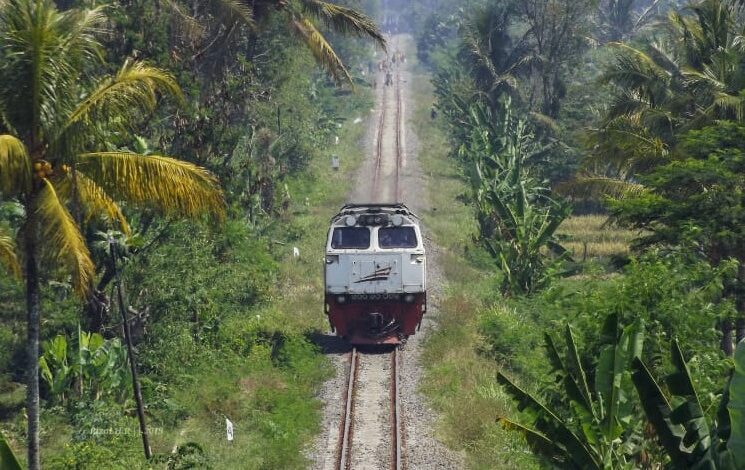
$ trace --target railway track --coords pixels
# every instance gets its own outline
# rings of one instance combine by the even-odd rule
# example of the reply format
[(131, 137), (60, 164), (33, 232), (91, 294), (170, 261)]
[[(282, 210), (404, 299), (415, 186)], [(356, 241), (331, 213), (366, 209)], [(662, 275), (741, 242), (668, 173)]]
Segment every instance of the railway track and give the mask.
[(383, 141), (387, 106), (386, 105), (386, 101), (387, 87), (385, 87), (383, 93), (382, 105), (378, 123), (376, 148), (375, 163), (375, 170), (373, 188), (373, 196), (377, 196), (379, 189), (379, 185), (382, 162), (383, 148)]
[(401, 78), (398, 69), (396, 71), (395, 85), (396, 89), (396, 107), (395, 140), (395, 157), (396, 161), (395, 170), (395, 190), (396, 202), (401, 200), (400, 188), (400, 184), (399, 184), (402, 161), (402, 144), (401, 139), (402, 135), (402, 103), (400, 82)]
[[(390, 376), (384, 385), (384, 376), (376, 383), (365, 383), (359, 377), (365, 373), (365, 369), (383, 368), (386, 360), (376, 353), (364, 354), (354, 347), (348, 355), (347, 379), (346, 387), (340, 398), (343, 404), (334, 464), (335, 470), (351, 470), (360, 466), (368, 468), (389, 468), (395, 470), (404, 470), (404, 461), (402, 451), (403, 430), (399, 398), (399, 351), (396, 347), (390, 353)], [(394, 65), (392, 69), (393, 75), (393, 83), (383, 87), (381, 99), (380, 112), (377, 122), (374, 162), (374, 172), (371, 199), (383, 202), (397, 202), (401, 200), (400, 184), (403, 148), (403, 132), (401, 76), (399, 65)], [(365, 420), (371, 419), (365, 416), (371, 404), (362, 397), (365, 387), (374, 385), (374, 397), (384, 400), (384, 394), (389, 393), (388, 410), (382, 410), (382, 406), (376, 406), (381, 409), (379, 416), (386, 415), (388, 436), (383, 441), (390, 442), (389, 463), (384, 462), (382, 456), (374, 462), (366, 462), (360, 465), (360, 460), (365, 453), (363, 444), (368, 436), (364, 435), (363, 425)], [(393, 121), (388, 122), (394, 112)]]
[[(344, 405), (337, 449), (336, 470), (351, 470), (354, 453), (354, 442), (353, 438), (356, 404), (357, 389), (359, 373), (360, 354), (357, 348), (353, 348), (349, 355), (349, 364)], [(403, 470), (402, 437), (402, 424), (399, 397), (399, 384), (398, 377), (399, 353), (397, 348), (390, 353), (390, 370), (390, 436), (391, 447), (390, 452), (390, 470)]]
[[(397, 202), (401, 201), (400, 180), (403, 150), (402, 139), (402, 107), (401, 76), (398, 64), (393, 69), (393, 90), (395, 102), (394, 135), (392, 139), (394, 143), (393, 155), (389, 156), (385, 155), (385, 132), (388, 116), (388, 106), (389, 85), (384, 85), (381, 107), (377, 126), (375, 152), (375, 167), (373, 185), (373, 198), (378, 198), (382, 202)], [(394, 188), (381, 188), (381, 181), (386, 158), (390, 159), (394, 164), (393, 174), (391, 178)], [(380, 199), (381, 192), (388, 192), (392, 193), (394, 201)]]

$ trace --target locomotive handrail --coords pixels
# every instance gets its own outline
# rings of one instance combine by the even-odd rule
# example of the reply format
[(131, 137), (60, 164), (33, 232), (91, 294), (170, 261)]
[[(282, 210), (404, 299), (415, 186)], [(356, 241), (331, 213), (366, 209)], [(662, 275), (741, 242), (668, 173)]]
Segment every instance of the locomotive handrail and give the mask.
[(336, 215), (333, 216), (330, 220), (331, 223), (340, 218), (346, 215), (365, 213), (373, 214), (377, 213), (394, 214), (400, 214), (420, 220), (420, 217), (412, 211), (403, 203), (348, 203), (343, 206)]

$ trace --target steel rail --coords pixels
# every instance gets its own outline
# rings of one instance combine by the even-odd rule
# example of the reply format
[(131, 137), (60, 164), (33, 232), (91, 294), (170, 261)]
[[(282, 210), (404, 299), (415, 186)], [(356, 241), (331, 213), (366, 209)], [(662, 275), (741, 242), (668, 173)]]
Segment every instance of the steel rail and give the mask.
[(373, 186), (373, 199), (378, 199), (378, 189), (383, 149), (383, 140), (385, 123), (386, 113), (386, 103), (387, 85), (384, 85), (383, 96), (381, 103), (381, 110), (378, 125), (376, 149), (375, 162), (375, 168)]
[(402, 124), (401, 114), (402, 104), (400, 82), (401, 78), (400, 73), (397, 68), (396, 79), (396, 128), (395, 132), (396, 156), (395, 197), (397, 202), (401, 201), (400, 194), (400, 173), (402, 161), (402, 148), (401, 144)]
[(403, 470), (402, 431), (400, 407), (399, 401), (398, 360), (398, 348), (393, 350), (391, 367), (392, 375), (391, 379), (392, 419), (392, 436), (393, 444), (392, 448), (393, 452), (392, 467), (396, 470)]
[(351, 437), (354, 406), (354, 400), (357, 370), (357, 365), (358, 357), (356, 348), (353, 348), (350, 354), (349, 376), (347, 385), (346, 402), (340, 430), (340, 440), (338, 448), (338, 463), (337, 470), (347, 470), (351, 462)]

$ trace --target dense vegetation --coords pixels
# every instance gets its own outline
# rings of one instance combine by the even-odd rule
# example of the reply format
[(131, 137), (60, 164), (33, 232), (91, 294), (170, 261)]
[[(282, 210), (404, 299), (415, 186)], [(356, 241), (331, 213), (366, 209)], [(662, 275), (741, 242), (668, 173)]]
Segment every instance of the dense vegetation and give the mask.
[[(345, 196), (361, 130), (348, 120), (370, 107), (365, 70), (381, 34), (365, 13), (385, 19), (384, 28), (414, 33), (420, 65), (433, 79), (417, 87), (416, 123), (432, 192), (432, 209), (422, 215), (440, 247), (445, 276), (451, 281), (439, 330), (427, 341), (425, 390), (443, 417), (447, 442), (466, 451), (475, 468), (745, 468), (745, 237), (743, 230), (745, 199), (745, 6), (740, 0), (482, 0), (350, 1), (329, 3), (315, 0), (0, 0), (0, 357), (0, 467), (59, 468), (301, 468), (307, 465), (302, 451), (319, 426), (314, 389), (331, 373), (312, 339), (326, 327), (314, 307), (322, 290), (313, 257), (327, 212)], [(338, 135), (346, 168), (337, 173), (328, 168), (326, 151)], [(226, 418), (235, 424), (236, 442), (225, 442)], [(591, 236), (607, 246), (587, 248)]]
[[(326, 327), (307, 299), (283, 291), (317, 282), (317, 268), (305, 251), (318, 242), (316, 235), (305, 236), (343, 198), (347, 173), (331, 174), (323, 149), (336, 140), (351, 170), (359, 131), (345, 121), (369, 106), (368, 85), (359, 73), (383, 37), (366, 14), (375, 15), (377, 2), (352, 2), (347, 6), (317, 1), (156, 1), (0, 0), (0, 263), (0, 463), (11, 466), (11, 449), (30, 468), (139, 468), (158, 463), (167, 468), (296, 468), (306, 465), (301, 451), (318, 426), (313, 391), (329, 372), (310, 336)], [(236, 446), (225, 443), (225, 418), (236, 424)], [(140, 391), (133, 396), (129, 359), (138, 367)], [(143, 459), (142, 417), (147, 424), (149, 442)], [(304, 257), (292, 260), (292, 245), (300, 246)]]
[[(742, 115), (745, 9), (736, 0), (648, 1), (484, 1), (445, 2), (422, 0), (409, 9), (421, 63), (432, 72), (435, 102), (429, 113), (445, 137), (446, 152), (433, 146), (427, 150), (451, 157), (454, 167), (440, 167), (445, 175), (457, 174), (460, 182), (449, 194), (466, 202), (472, 212), (473, 241), (464, 250), (453, 245), (453, 226), (436, 227), (439, 241), (472, 266), (459, 272), (446, 307), (459, 311), (430, 340), (428, 390), (456, 433), (446, 432), (454, 444), (467, 448), (473, 467), (529, 468), (556, 465), (563, 468), (743, 468), (742, 378), (744, 347), (741, 342), (733, 363), (734, 346), (745, 337), (743, 246), (740, 216), (743, 210)], [(588, 213), (607, 219), (598, 231), (632, 229), (631, 246), (589, 255), (572, 240)], [(447, 403), (457, 397), (472, 421)], [(499, 424), (473, 415), (499, 416)], [(524, 448), (530, 447), (537, 458), (526, 458)]]

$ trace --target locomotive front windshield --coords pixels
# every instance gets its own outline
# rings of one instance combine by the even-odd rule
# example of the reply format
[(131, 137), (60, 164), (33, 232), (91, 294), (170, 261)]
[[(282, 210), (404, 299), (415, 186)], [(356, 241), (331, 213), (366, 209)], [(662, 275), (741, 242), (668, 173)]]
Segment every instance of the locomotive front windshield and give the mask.
[(378, 231), (378, 240), (380, 248), (416, 248), (418, 244), (416, 234), (414, 227), (406, 226), (408, 227), (392, 227), (380, 228)]
[(370, 246), (370, 229), (363, 227), (338, 227), (334, 229), (331, 242), (331, 247), (334, 249), (368, 249)]

